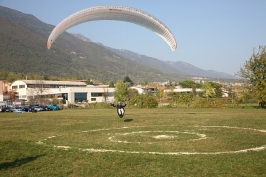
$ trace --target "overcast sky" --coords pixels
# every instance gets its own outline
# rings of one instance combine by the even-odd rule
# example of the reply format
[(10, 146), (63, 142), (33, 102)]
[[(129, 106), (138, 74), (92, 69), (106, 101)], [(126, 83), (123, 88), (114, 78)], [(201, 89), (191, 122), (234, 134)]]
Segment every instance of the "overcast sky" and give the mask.
[(100, 21), (88, 22), (71, 28), (67, 31), (80, 34), (89, 38), (94, 42), (99, 42), (107, 46), (118, 49), (124, 49), (162, 60), (175, 61), (183, 61), (205, 70), (213, 70), (221, 72), (225, 72), (232, 75), (238, 71), (251, 56), (254, 48), (258, 49), (259, 45), (266, 45), (266, 0), (0, 0), (0, 5), (14, 9), (27, 14), (31, 14), (44, 22), (55, 26), (65, 18), (74, 13), (83, 9), (95, 6), (104, 5), (117, 5), (128, 6), (142, 10), (154, 16), (164, 23), (169, 28), (176, 38), (177, 46), (177, 50), (172, 52), (169, 46), (158, 36), (149, 30), (131, 23), (112, 21)]

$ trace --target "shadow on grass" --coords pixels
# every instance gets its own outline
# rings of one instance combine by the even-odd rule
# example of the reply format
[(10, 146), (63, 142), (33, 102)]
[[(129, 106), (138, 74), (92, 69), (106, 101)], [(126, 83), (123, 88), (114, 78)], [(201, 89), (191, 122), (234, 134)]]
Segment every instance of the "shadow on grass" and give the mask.
[(0, 163), (0, 170), (8, 169), (11, 168), (18, 167), (22, 165), (30, 162), (35, 160), (40, 157), (45, 156), (43, 155), (40, 155), (32, 157), (28, 157), (21, 159), (17, 159), (11, 162), (8, 162)]
[(125, 119), (124, 122), (129, 122), (133, 121), (133, 119)]

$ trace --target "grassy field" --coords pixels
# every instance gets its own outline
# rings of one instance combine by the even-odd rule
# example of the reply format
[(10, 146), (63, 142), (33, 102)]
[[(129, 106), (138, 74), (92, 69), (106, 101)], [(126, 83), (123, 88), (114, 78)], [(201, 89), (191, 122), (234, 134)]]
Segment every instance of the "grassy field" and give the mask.
[(102, 177), (121, 176), (125, 177), (136, 176), (220, 176), (266, 176), (266, 109), (126, 109), (126, 115), (121, 120), (116, 114), (116, 109), (66, 109), (61, 111), (41, 112), (36, 114), (30, 113), (0, 113), (0, 176), (89, 176)]

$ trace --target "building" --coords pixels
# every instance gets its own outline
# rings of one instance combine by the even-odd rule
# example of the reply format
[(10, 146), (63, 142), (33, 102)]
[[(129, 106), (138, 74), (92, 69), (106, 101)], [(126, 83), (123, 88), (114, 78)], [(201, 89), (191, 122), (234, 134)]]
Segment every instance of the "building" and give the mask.
[(10, 98), (10, 93), (11, 87), (10, 89), (10, 84), (3, 81), (0, 81), (0, 106), (6, 106), (7, 104), (6, 100), (9, 100)]
[(35, 80), (17, 80), (11, 84), (11, 90), (17, 93), (16, 96), (17, 99), (22, 100), (26, 102), (33, 102), (36, 104), (45, 104), (49, 99), (54, 98), (61, 100), (63, 100), (66, 105), (81, 101), (85, 101), (89, 103), (100, 102), (114, 102), (114, 97), (113, 93), (114, 89), (104, 85), (95, 86), (91, 85), (87, 85), (85, 82), (75, 81), (57, 81)]
[[(167, 93), (171, 92), (184, 93), (192, 93), (193, 91), (193, 89), (191, 88), (183, 88), (179, 86), (177, 86), (173, 89), (167, 89), (163, 91), (165, 92), (169, 92)], [(198, 88), (197, 89), (196, 87), (195, 92), (198, 94), (203, 91), (202, 89)]]
[(4, 98), (3, 96), (4, 94), (4, 82), (2, 81), (0, 81), (0, 102), (3, 102)]
[(156, 87), (154, 86), (143, 86), (140, 85), (136, 86), (129, 87), (132, 89), (136, 89), (137, 90), (139, 94), (146, 94), (150, 93), (154, 94), (155, 92)]

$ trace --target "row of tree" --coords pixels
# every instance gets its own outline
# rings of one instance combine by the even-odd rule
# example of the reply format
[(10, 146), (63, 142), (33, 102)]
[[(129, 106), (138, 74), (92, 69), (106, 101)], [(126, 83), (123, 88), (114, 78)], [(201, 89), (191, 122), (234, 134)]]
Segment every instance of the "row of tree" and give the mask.
[[(195, 83), (194, 81), (188, 80), (183, 81), (179, 83), (180, 86), (193, 89), (191, 92), (174, 92), (174, 86), (168, 86), (169, 92), (165, 92), (160, 89), (155, 89), (154, 92), (147, 92), (144, 94), (139, 94), (137, 90), (129, 87), (127, 83), (124, 78), (124, 81), (120, 81), (116, 82), (115, 87), (114, 95), (117, 102), (119, 101), (126, 102), (131, 106), (142, 108), (154, 108), (160, 105), (166, 105), (171, 107), (175, 107), (179, 105), (184, 105), (189, 106), (193, 105), (197, 107), (210, 107), (211, 103), (215, 97), (216, 103), (218, 99), (222, 99), (222, 85), (218, 83), (210, 82), (206, 82), (202, 84)], [(221, 104), (215, 104), (211, 107), (221, 107)], [(201, 88), (202, 92), (196, 92), (196, 88)], [(229, 96), (234, 99), (233, 93), (232, 91)], [(201, 105), (201, 106), (194, 104), (203, 104), (204, 102), (205, 106)], [(201, 100), (205, 99), (206, 101)]]

